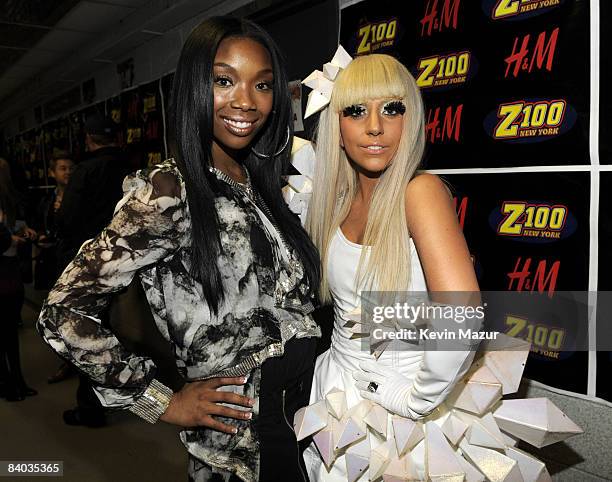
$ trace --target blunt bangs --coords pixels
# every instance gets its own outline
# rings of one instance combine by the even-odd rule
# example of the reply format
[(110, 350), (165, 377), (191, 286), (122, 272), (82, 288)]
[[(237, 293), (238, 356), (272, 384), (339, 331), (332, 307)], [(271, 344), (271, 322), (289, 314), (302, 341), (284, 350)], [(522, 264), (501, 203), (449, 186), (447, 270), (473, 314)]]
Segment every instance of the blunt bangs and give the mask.
[(331, 109), (338, 112), (349, 106), (366, 102), (371, 100), (393, 98), (404, 99), (407, 95), (407, 88), (398, 69), (396, 60), (389, 56), (378, 54), (373, 54), (355, 58), (347, 67), (339, 73), (334, 86), (330, 103)]

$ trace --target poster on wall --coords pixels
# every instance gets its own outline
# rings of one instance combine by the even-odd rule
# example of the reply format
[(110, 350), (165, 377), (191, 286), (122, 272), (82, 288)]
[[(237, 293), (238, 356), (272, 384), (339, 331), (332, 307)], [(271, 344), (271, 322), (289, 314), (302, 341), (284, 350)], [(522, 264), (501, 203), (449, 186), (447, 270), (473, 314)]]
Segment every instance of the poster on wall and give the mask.
[[(612, 319), (612, 252), (609, 248), (612, 244), (612, 214), (609, 209), (612, 205), (612, 172), (600, 172), (599, 227), (598, 231), (599, 237), (598, 276), (598, 291), (603, 294), (598, 297), (599, 304), (597, 315), (598, 330), (597, 335), (598, 342), (605, 343), (609, 346), (612, 346), (610, 338)], [(610, 381), (610, 373), (612, 373), (612, 350), (603, 350), (597, 353), (597, 396), (612, 402), (612, 385)]]
[(161, 97), (159, 92), (160, 82), (161, 81), (157, 80), (139, 87), (140, 95), (142, 102), (141, 112), (140, 112), (142, 123), (142, 137), (141, 144), (144, 158), (143, 163), (144, 166), (153, 166), (161, 162), (164, 149), (163, 146), (163, 132), (162, 115), (161, 111), (162, 107)]
[[(527, 292), (545, 294), (553, 300), (560, 292), (588, 290), (588, 257), (576, 255), (583, 252), (589, 243), (589, 172), (555, 173), (540, 173), (444, 175), (454, 193), (457, 212), (473, 259), (480, 287), (484, 291)], [(516, 326), (508, 319), (505, 326), (497, 326), (500, 330), (532, 342), (532, 349), (525, 373), (528, 377), (559, 388), (580, 393), (586, 393), (588, 364), (586, 352), (565, 352), (570, 341), (579, 337), (585, 327), (588, 314), (586, 307), (579, 306), (581, 323), (557, 327), (562, 331), (557, 338), (534, 339), (532, 328), (539, 324), (548, 326), (555, 325), (555, 320), (532, 320), (516, 332)]]
[(379, 53), (394, 55), (411, 71), (423, 93), (428, 147), (426, 160), (428, 168), (496, 167), (588, 164), (589, 90), (589, 3), (573, 0), (533, 3), (524, 6), (517, 2), (501, 2), (494, 0), (423, 0), (399, 3), (392, 0), (366, 0), (341, 10), (341, 42), (352, 56)]
[(612, 49), (608, 47), (612, 45), (612, 2), (606, 1), (600, 1), (600, 46), (607, 46), (599, 49), (600, 61), (600, 86), (599, 97), (600, 95), (599, 111), (600, 115), (599, 120), (600, 124), (599, 129), (599, 155), (601, 164), (612, 164), (612, 138), (609, 134), (612, 128), (612, 91), (608, 87), (612, 79)]

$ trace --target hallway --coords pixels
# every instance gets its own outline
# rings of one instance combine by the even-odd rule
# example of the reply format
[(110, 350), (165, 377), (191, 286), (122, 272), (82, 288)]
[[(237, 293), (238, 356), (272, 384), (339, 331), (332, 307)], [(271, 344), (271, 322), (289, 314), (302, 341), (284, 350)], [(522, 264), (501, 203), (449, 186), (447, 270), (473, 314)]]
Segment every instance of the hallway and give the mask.
[[(34, 328), (34, 323), (45, 293), (34, 291), (26, 287), (26, 303), (22, 312), (24, 324), (20, 331), (21, 356), (23, 369), (28, 384), (40, 393), (23, 401), (10, 403), (0, 399), (1, 436), (0, 441), (0, 461), (64, 461), (64, 474), (62, 480), (69, 482), (145, 481), (150, 482), (183, 481), (187, 479), (187, 461), (186, 452), (178, 437), (179, 429), (162, 422), (155, 425), (150, 425), (128, 412), (113, 412), (107, 418), (109, 423), (106, 427), (95, 429), (68, 426), (63, 423), (62, 412), (74, 406), (78, 378), (74, 377), (61, 383), (49, 385), (46, 380), (59, 366), (60, 360), (42, 340)], [(20, 477), (13, 480), (40, 480), (40, 478)]]

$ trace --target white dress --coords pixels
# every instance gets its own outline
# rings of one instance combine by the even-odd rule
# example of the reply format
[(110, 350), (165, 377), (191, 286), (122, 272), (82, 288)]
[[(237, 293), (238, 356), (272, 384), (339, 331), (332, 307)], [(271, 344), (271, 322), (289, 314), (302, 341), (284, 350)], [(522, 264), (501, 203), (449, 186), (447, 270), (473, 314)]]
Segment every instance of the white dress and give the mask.
[[(327, 269), (330, 290), (334, 304), (334, 324), (330, 349), (319, 356), (316, 363), (310, 400), (311, 404), (323, 399), (333, 387), (345, 391), (349, 410), (363, 399), (355, 385), (353, 372), (359, 369), (360, 361), (375, 360), (368, 350), (364, 349), (360, 339), (351, 339), (352, 332), (343, 326), (347, 322), (345, 315), (360, 305), (359, 292), (356, 286), (356, 272), (363, 246), (348, 241), (339, 227), (330, 244)], [(391, 344), (379, 358), (377, 363), (392, 367), (413, 380), (413, 387), (418, 386), (418, 395), (411, 400), (413, 410), (422, 413), (428, 413), (443, 400), (455, 381), (466, 372), (472, 359), (466, 352), (464, 363), (457, 364), (457, 353), (451, 354), (447, 364), (439, 353), (395, 350)], [(347, 482), (346, 465), (343, 454), (337, 458), (328, 472), (315, 446), (313, 442), (303, 453), (310, 481)], [(411, 265), (411, 276), (410, 291), (427, 291), (425, 276), (414, 243), (410, 239)], [(422, 441), (410, 453), (420, 477), (424, 472), (424, 445)], [(364, 482), (368, 480), (367, 470), (357, 481)], [(372, 436), (370, 443), (373, 449), (377, 442)], [(430, 362), (435, 361), (433, 368), (427, 358)], [(432, 355), (438, 358), (432, 360)]]

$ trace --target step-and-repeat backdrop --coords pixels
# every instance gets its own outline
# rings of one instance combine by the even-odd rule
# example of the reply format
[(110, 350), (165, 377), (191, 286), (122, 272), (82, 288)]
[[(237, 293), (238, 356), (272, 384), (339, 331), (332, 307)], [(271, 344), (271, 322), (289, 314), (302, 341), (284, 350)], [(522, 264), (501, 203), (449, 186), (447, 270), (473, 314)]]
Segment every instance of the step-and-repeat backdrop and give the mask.
[[(591, 105), (592, 95), (599, 99), (599, 88), (592, 88), (592, 61), (600, 62), (593, 52), (601, 46), (591, 40), (591, 8), (587, 0), (416, 0), (402, 3), (393, 0), (365, 0), (342, 8), (340, 42), (352, 56), (380, 53), (396, 56), (413, 73), (425, 99), (427, 148), (424, 167), (442, 175), (453, 187), (458, 215), (474, 260), (481, 290), (536, 291), (554, 297), (556, 292), (570, 290), (583, 291), (612, 289), (610, 266), (612, 175), (604, 164), (610, 164), (610, 116), (605, 67), (601, 67), (602, 105), (599, 126), (590, 123), (598, 104)], [(564, 352), (565, 341), (572, 340), (572, 326), (553, 336), (538, 327), (540, 321), (549, 327), (555, 320), (528, 320), (521, 329), (508, 325), (507, 330), (533, 342), (525, 376), (557, 388), (611, 400), (610, 353)], [(597, 15), (602, 17), (601, 65), (609, 64), (610, 34), (606, 31), (604, 18), (612, 19), (610, 7), (596, 5)], [(600, 134), (599, 147), (591, 138), (594, 127)], [(598, 323), (604, 323), (604, 310), (600, 309)]]

